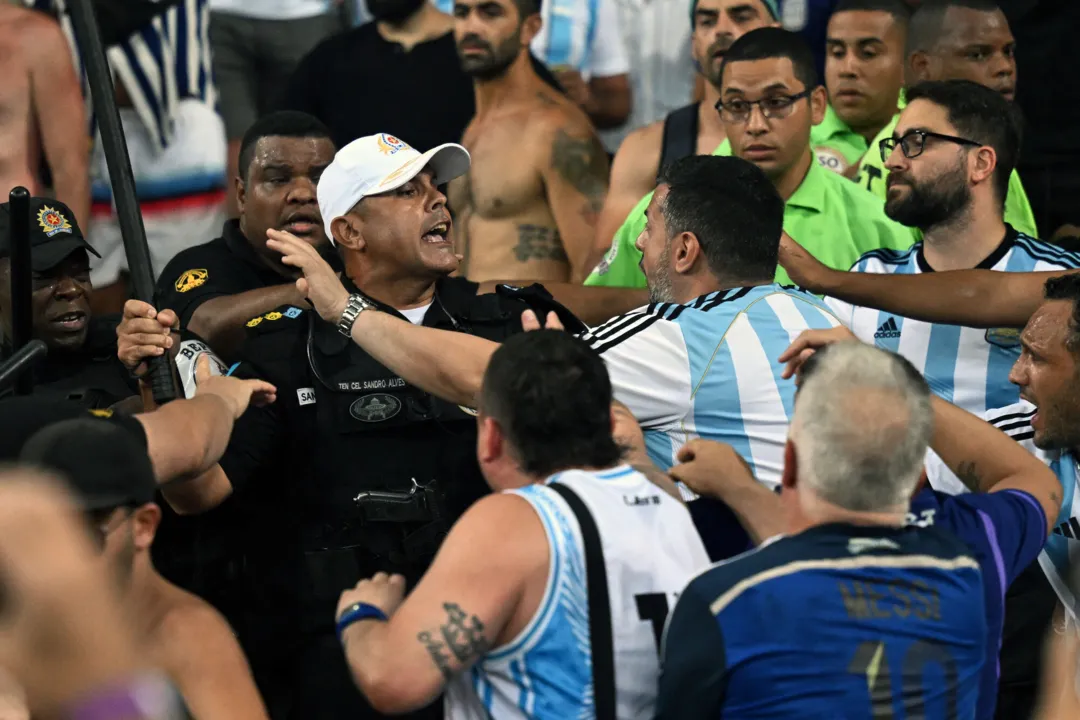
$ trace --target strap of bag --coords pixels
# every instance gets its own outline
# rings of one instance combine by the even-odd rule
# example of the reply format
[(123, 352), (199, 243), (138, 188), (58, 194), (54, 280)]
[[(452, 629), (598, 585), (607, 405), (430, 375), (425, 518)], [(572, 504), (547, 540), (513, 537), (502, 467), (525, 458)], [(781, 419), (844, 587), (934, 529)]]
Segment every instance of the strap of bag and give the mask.
[(660, 170), (676, 160), (693, 155), (696, 151), (698, 130), (698, 102), (675, 110), (667, 115), (664, 122), (661, 153)]
[(578, 494), (567, 486), (556, 482), (548, 486), (562, 497), (575, 515), (582, 533), (587, 579), (590, 637), (595, 716), (596, 720), (616, 720), (614, 651), (611, 613), (605, 561), (599, 531), (592, 515)]

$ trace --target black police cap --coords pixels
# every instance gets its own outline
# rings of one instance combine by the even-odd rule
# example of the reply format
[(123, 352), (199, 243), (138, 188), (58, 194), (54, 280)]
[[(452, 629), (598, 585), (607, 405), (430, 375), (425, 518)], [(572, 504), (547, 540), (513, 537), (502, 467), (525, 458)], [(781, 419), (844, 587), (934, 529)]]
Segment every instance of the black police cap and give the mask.
[[(31, 263), (33, 271), (44, 272), (55, 267), (75, 251), (81, 249), (101, 257), (86, 240), (71, 210), (63, 202), (41, 197), (31, 197), (29, 202), (30, 212), (29, 222), (31, 249)], [(2, 203), (0, 207), (0, 259), (11, 255), (11, 212), (10, 203)]]

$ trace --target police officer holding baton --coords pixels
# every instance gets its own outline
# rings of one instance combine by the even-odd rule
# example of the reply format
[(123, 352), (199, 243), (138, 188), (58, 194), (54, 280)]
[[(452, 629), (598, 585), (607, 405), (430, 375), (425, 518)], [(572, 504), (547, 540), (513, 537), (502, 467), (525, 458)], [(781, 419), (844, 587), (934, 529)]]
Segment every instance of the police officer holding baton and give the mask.
[[(339, 152), (318, 183), (318, 200), (326, 229), (346, 267), (342, 280), (352, 296), (343, 318), (335, 326), (307, 308), (287, 305), (251, 319), (237, 375), (266, 379), (279, 387), (275, 405), (250, 411), (238, 423), (221, 464), (224, 487), (206, 487), (207, 509), (230, 493), (247, 525), (244, 564), (251, 607), (240, 635), (273, 718), (377, 718), (353, 685), (333, 630), (334, 607), (341, 590), (378, 571), (401, 573), (412, 583), (422, 575), (456, 517), (487, 489), (475, 460), (475, 411), (432, 397), (386, 369), (350, 340), (351, 322), (364, 307), (374, 307), (417, 324), (475, 335), (498, 342), (521, 330), (521, 313), (530, 309), (543, 316), (554, 309), (570, 329), (580, 324), (541, 288), (501, 288), (494, 294), (477, 295), (477, 284), (450, 275), (459, 267), (451, 236), (452, 221), (440, 186), (468, 171), (470, 159), (465, 148), (448, 143), (422, 154), (394, 136), (383, 134), (358, 139)], [(119, 343), (119, 356), (130, 367), (166, 346), (166, 324), (176, 316), (162, 310), (162, 324), (148, 318), (129, 324)], [(412, 717), (442, 717), (437, 705)]]

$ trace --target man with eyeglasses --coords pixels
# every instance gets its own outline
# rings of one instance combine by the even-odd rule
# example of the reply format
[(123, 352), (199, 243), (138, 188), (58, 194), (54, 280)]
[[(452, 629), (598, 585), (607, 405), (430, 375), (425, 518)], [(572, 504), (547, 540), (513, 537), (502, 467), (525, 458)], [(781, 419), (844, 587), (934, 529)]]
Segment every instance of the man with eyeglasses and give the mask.
[[(884, 274), (914, 274), (963, 269), (983, 269), (1010, 272), (1053, 271), (1080, 267), (1080, 256), (1024, 234), (1007, 223), (1005, 200), (1020, 149), (1020, 122), (1016, 110), (1000, 92), (971, 81), (924, 82), (908, 90), (908, 103), (880, 152), (888, 173), (887, 215), (922, 232), (923, 240), (905, 252), (883, 250), (865, 255), (852, 270)], [(1010, 371), (1022, 353), (1018, 328), (974, 328), (922, 322), (867, 307), (855, 307), (828, 297), (827, 304), (861, 340), (904, 356), (924, 375), (935, 394), (977, 415), (1020, 402), (1020, 389), (1009, 381)], [(1035, 563), (1010, 588), (1006, 612), (1000, 706), (1010, 710), (1001, 717), (1025, 717), (1034, 693), (1040, 636), (1054, 604), (1054, 594)]]
[(89, 530), (101, 551), (102, 571), (114, 575), (129, 622), (144, 645), (146, 656), (169, 680), (178, 691), (191, 716), (206, 720), (264, 720), (268, 717), (243, 654), (226, 621), (205, 601), (169, 583), (156, 570), (149, 555), (162, 514), (154, 499), (158, 485), (152, 460), (133, 434), (123, 426), (90, 418), (76, 418), (49, 425), (30, 438), (23, 447), (19, 460), (56, 472), (69, 484), (86, 515)]
[[(915, 239), (912, 231), (889, 219), (873, 196), (843, 177), (820, 166), (810, 143), (811, 126), (823, 119), (827, 103), (826, 91), (819, 83), (811, 51), (800, 35), (778, 28), (766, 27), (744, 34), (726, 53), (720, 73), (720, 99), (717, 106), (728, 141), (713, 154), (733, 155), (759, 166), (785, 201), (784, 230), (824, 264), (835, 269), (846, 269), (866, 252), (883, 248), (908, 249)], [(645, 225), (645, 210), (652, 199), (652, 193), (640, 202), (616, 234), (612, 247), (585, 284), (645, 287), (645, 277), (639, 266), (643, 254), (634, 246)], [(785, 270), (778, 268), (774, 279), (781, 284), (792, 284)]]
[[(914, 13), (909, 24), (906, 46), (905, 78), (908, 87), (921, 82), (960, 79), (978, 83), (998, 93), (1011, 104), (1014, 100), (1017, 78), (1014, 38), (1005, 15), (993, 0), (927, 0)], [(882, 141), (892, 137), (900, 114), (873, 139), (860, 165), (857, 182), (882, 199), (886, 199), (888, 169), (877, 149)], [(1009, 178), (1004, 215), (1006, 221), (1019, 231), (1034, 237), (1038, 236), (1034, 215), (1018, 174), (1013, 170)], [(901, 110), (909, 99), (902, 93), (900, 100)]]

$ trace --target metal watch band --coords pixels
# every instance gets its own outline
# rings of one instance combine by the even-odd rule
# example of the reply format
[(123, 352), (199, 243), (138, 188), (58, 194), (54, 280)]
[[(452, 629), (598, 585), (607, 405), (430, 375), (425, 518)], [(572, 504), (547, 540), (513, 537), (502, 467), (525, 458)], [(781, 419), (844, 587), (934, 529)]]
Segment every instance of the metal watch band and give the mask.
[(372, 307), (360, 294), (352, 294), (349, 297), (344, 310), (338, 322), (337, 327), (338, 331), (343, 335), (347, 337), (351, 337), (351, 329), (357, 318), (361, 312)]

